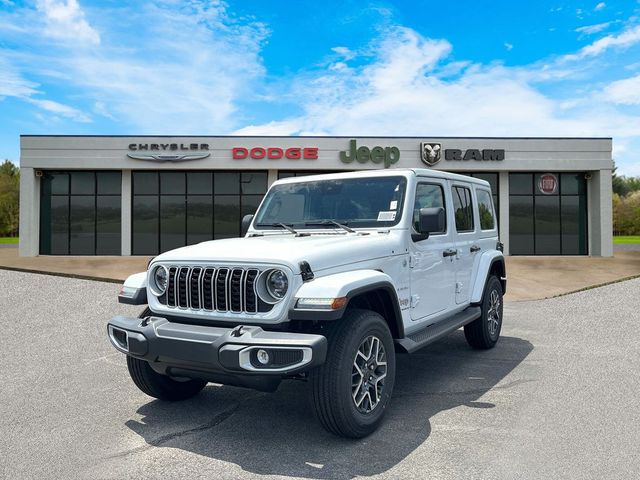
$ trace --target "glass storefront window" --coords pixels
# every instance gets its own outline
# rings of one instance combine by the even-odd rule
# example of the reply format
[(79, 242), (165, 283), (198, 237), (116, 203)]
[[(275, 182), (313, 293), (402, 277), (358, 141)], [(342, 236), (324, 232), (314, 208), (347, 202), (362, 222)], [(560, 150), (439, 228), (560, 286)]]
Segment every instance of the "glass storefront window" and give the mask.
[(160, 172), (160, 195), (184, 195), (186, 191), (186, 178), (184, 172)]
[(95, 172), (71, 172), (71, 195), (91, 195), (95, 194)]
[(132, 253), (135, 255), (153, 255), (158, 253), (159, 249), (159, 197), (156, 195), (152, 196), (134, 195), (132, 209)]
[[(136, 255), (153, 255), (182, 246), (214, 239), (236, 237), (240, 236), (240, 224), (243, 215), (255, 212), (267, 189), (267, 172), (170, 171), (172, 172), (133, 172), (132, 253)], [(153, 177), (159, 187), (151, 188), (143, 182), (154, 183)]]
[(133, 190), (135, 194), (146, 195), (157, 195), (159, 191), (159, 187), (158, 172), (136, 172), (133, 176)]
[(41, 182), (40, 227), (40, 253), (44, 255), (119, 255), (121, 251), (121, 173), (110, 171), (87, 171), (73, 172), (45, 172)]
[(534, 221), (533, 196), (510, 196), (509, 209), (509, 242), (510, 254), (515, 255), (531, 255), (535, 254), (533, 233), (534, 229)]
[[(510, 255), (584, 255), (588, 254), (587, 237), (587, 220), (586, 187), (583, 173), (552, 173), (547, 179), (547, 188), (541, 187), (541, 178), (548, 172), (510, 174), (509, 179), (510, 189), (509, 193), (510, 225)], [(553, 191), (553, 181), (559, 183)]]
[(532, 175), (527, 173), (522, 174), (520, 173), (510, 173), (509, 176), (509, 195), (528, 195), (533, 194), (533, 190)]

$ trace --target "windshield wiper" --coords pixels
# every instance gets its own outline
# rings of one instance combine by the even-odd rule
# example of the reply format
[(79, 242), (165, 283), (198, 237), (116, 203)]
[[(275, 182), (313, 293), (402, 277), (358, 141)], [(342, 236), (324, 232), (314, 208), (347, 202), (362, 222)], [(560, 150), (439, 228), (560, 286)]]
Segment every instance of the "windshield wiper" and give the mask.
[(319, 221), (315, 221), (305, 222), (304, 226), (332, 226), (330, 225), (336, 226), (345, 230), (350, 233), (356, 233), (354, 232), (356, 231), (349, 227), (344, 224), (342, 224), (333, 220), (317, 220)]
[(285, 229), (291, 233), (296, 235), (300, 235), (292, 226), (284, 223), (280, 223), (276, 222), (277, 223), (260, 223), (256, 224), (256, 226), (261, 227), (279, 227)]

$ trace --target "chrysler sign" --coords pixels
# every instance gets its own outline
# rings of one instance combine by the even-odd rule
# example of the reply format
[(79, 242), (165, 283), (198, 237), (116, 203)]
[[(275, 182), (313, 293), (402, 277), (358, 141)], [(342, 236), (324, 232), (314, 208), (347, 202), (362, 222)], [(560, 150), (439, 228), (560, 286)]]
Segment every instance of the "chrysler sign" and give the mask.
[[(128, 145), (129, 151), (134, 153), (128, 153), (127, 156), (132, 159), (149, 161), (164, 162), (177, 162), (204, 159), (210, 156), (208, 144), (188, 143), (133, 143)], [(172, 152), (170, 153), (160, 153), (162, 152)], [(190, 153), (181, 153), (186, 151)]]

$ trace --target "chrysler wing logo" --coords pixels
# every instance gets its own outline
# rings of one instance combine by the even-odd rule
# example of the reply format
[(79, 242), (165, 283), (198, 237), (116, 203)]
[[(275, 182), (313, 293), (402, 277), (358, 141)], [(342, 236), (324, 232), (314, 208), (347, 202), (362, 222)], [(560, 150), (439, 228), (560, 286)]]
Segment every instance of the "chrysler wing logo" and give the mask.
[(441, 158), (441, 143), (431, 143), (421, 142), (421, 158), (424, 163), (429, 166), (432, 166), (438, 163)]
[(127, 156), (132, 159), (148, 161), (161, 162), (178, 162), (203, 159), (209, 157), (211, 153), (191, 154), (176, 154), (172, 155), (154, 154), (144, 155), (146, 154), (136, 154), (128, 153)]

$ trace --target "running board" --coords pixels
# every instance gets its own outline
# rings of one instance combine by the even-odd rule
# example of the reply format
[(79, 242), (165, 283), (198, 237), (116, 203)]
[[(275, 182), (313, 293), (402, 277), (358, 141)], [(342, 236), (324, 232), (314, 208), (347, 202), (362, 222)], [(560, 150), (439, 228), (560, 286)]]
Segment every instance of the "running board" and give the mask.
[(423, 329), (409, 335), (404, 338), (394, 340), (397, 344), (409, 353), (412, 353), (436, 341), (463, 326), (475, 320), (481, 316), (481, 308), (477, 306), (469, 307), (468, 308), (452, 317), (427, 326)]

